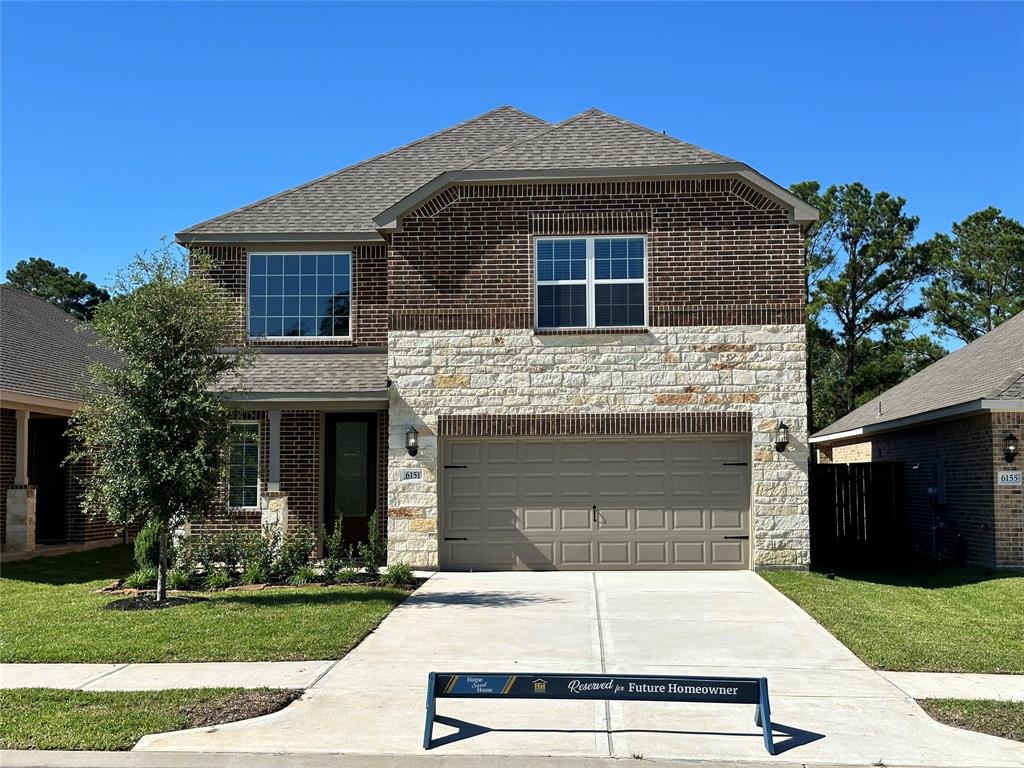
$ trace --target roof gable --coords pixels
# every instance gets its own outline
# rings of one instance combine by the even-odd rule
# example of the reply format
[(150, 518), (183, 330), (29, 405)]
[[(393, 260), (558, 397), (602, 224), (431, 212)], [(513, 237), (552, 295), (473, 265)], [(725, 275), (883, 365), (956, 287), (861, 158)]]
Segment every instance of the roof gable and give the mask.
[(1024, 393), (1024, 313), (1021, 312), (983, 336), (953, 352), (856, 409), (814, 435), (816, 438), (883, 425), (901, 419), (979, 400), (1018, 400)]
[(322, 236), (374, 232), (373, 216), (446, 170), (460, 166), (547, 126), (547, 122), (510, 106), (505, 106), (398, 148), (193, 226), (177, 234), (180, 242), (202, 241), (208, 236), (296, 233), (315, 233)]

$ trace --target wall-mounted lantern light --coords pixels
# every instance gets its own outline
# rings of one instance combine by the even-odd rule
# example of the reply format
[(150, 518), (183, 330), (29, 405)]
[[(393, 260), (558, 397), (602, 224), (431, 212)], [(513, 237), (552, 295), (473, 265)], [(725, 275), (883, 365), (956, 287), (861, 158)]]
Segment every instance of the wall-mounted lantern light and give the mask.
[(780, 420), (777, 425), (774, 431), (774, 447), (777, 452), (784, 452), (789, 443), (789, 428), (787, 424)]
[(1013, 463), (1019, 452), (1019, 440), (1013, 433), (1007, 432), (1004, 439), (1004, 458), (1007, 463)]
[(418, 432), (414, 427), (409, 426), (406, 431), (405, 435), (406, 441), (406, 448), (409, 456), (416, 456), (418, 452)]

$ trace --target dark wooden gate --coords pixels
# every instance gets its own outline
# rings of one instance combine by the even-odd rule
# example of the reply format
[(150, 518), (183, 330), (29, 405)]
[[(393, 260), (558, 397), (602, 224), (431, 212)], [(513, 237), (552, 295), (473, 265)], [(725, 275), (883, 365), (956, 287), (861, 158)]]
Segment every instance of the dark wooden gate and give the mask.
[(812, 564), (837, 566), (880, 565), (892, 562), (904, 552), (903, 477), (903, 463), (878, 462), (854, 464), (817, 464), (810, 467), (810, 488), (809, 503)]

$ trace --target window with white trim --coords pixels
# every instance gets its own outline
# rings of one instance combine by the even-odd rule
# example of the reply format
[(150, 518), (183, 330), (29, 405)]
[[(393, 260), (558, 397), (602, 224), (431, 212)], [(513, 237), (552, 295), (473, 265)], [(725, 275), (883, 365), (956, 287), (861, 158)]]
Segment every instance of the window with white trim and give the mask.
[(351, 255), (346, 252), (332, 253), (252, 253), (249, 257), (248, 333), (251, 338), (268, 337), (323, 336), (350, 337), (351, 289)]
[(642, 327), (646, 325), (646, 239), (641, 236), (612, 236), (608, 237), (575, 237), (537, 238), (535, 243), (536, 305), (536, 324), (538, 329), (621, 327)]
[(259, 473), (260, 462), (259, 447), (259, 423), (254, 421), (234, 421), (229, 424), (228, 476), (228, 504), (232, 507), (258, 507), (260, 482)]

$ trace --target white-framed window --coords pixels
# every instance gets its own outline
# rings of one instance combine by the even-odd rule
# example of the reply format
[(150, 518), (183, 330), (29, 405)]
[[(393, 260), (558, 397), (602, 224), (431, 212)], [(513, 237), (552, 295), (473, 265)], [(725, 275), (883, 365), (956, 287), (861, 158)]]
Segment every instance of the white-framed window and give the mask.
[(591, 237), (544, 237), (535, 239), (536, 313), (536, 328), (543, 329), (622, 327), (642, 327), (646, 325), (646, 236), (595, 236)]
[(321, 336), (349, 338), (351, 334), (351, 254), (347, 252), (308, 252), (304, 253), (250, 253), (248, 275), (248, 334), (250, 338), (313, 337)]
[(257, 507), (259, 503), (260, 469), (259, 421), (232, 421), (229, 425), (228, 478), (228, 506), (233, 507)]

